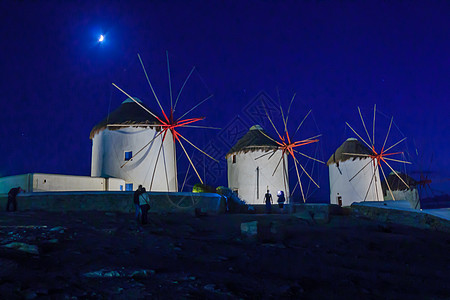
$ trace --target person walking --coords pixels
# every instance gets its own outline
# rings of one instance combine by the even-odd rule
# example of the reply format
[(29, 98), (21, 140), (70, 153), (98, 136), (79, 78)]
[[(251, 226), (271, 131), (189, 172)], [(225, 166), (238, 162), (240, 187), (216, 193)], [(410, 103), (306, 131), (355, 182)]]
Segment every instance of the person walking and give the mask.
[(142, 188), (142, 192), (139, 196), (139, 203), (141, 211), (141, 224), (144, 225), (148, 223), (148, 212), (150, 208), (149, 201), (149, 197), (146, 191), (145, 187)]
[(133, 202), (135, 206), (135, 219), (138, 225), (140, 222), (140, 214), (141, 216), (139, 201), (139, 197), (142, 192), (143, 187), (141, 186), (143, 185), (139, 185), (138, 189), (134, 192), (133, 198)]
[(264, 199), (265, 203), (265, 207), (266, 213), (270, 214), (271, 212), (271, 206), (273, 202), (273, 199), (271, 194), (270, 193), (269, 189), (267, 189), (267, 193), (265, 195)]
[(277, 195), (278, 197), (277, 201), (278, 203), (279, 208), (281, 213), (283, 213), (283, 211), (285, 200), (284, 192), (282, 191), (278, 191)]
[(20, 187), (12, 188), (8, 193), (8, 199), (7, 204), (6, 211), (10, 211), (10, 207), (12, 204), (12, 211), (16, 211), (17, 209), (17, 195), (24, 190), (19, 186)]

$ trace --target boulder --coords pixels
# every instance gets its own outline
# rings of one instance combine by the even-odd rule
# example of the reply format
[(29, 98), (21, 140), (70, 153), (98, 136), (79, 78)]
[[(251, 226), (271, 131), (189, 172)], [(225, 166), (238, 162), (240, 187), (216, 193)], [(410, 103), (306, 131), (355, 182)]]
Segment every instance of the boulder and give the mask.
[(241, 223), (240, 227), (241, 229), (241, 235), (243, 239), (250, 240), (255, 240), (257, 239), (258, 229), (258, 221), (253, 221), (249, 222)]
[(39, 255), (39, 250), (37, 246), (35, 245), (30, 245), (25, 243), (19, 242), (13, 242), (3, 246), (3, 247), (15, 249), (19, 251), (20, 251), (32, 254)]

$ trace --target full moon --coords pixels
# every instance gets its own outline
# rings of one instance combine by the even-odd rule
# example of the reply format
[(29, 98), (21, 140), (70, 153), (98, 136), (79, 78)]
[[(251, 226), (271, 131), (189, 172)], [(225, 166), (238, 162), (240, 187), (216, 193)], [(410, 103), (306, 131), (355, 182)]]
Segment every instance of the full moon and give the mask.
[(98, 41), (99, 42), (103, 42), (104, 40), (104, 36), (102, 35), (100, 35)]

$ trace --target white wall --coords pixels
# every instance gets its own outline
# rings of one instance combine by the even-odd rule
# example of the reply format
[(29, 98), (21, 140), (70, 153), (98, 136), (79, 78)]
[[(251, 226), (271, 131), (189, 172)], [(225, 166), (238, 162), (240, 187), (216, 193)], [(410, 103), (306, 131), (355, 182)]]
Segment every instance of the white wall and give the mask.
[(33, 173), (32, 176), (33, 188), (33, 192), (60, 191), (105, 191), (105, 178), (97, 178), (85, 176), (62, 175), (56, 174), (49, 174)]
[[(123, 179), (115, 178), (107, 178), (105, 179), (106, 183), (106, 190), (109, 191), (125, 191), (125, 182)], [(137, 185), (134, 189), (135, 190), (137, 189)]]
[(9, 190), (14, 187), (20, 186), (28, 192), (45, 192), (68, 191), (119, 191), (121, 184), (125, 190), (125, 180), (114, 178), (109, 178), (107, 179), (99, 177), (82, 176), (38, 173), (30, 173), (28, 174), (24, 174), (0, 178), (0, 193), (8, 193)]
[[(96, 134), (93, 138), (91, 176), (96, 177), (112, 177), (124, 179), (128, 183), (133, 183), (133, 191), (141, 184), (149, 191), (169, 191), (173, 192), (177, 191), (176, 165), (175, 149), (173, 141), (172, 134), (168, 131), (162, 148), (160, 147), (162, 142), (162, 135), (157, 138), (148, 146), (122, 168), (120, 167), (126, 162), (124, 156), (125, 151), (131, 151), (134, 155), (155, 137), (158, 132), (151, 128), (144, 128), (129, 127), (118, 130), (113, 130), (105, 129)], [(151, 190), (150, 188), (152, 178), (154, 177)], [(155, 175), (152, 174), (155, 169)]]
[[(338, 204), (338, 197), (342, 197), (342, 206), (349, 206), (354, 202), (361, 202), (366, 197), (365, 201), (384, 201), (381, 185), (380, 177), (378, 167), (371, 185), (370, 184), (375, 168), (373, 165), (371, 158), (354, 159), (356, 160), (350, 159), (339, 163), (339, 168), (336, 163), (329, 164), (330, 194), (330, 204)], [(350, 181), (350, 179), (362, 169), (367, 163), (369, 163), (366, 168)], [(366, 198), (367, 191), (368, 193)]]
[[(242, 152), (236, 154), (236, 163), (233, 163), (233, 154), (228, 157), (227, 160), (228, 187), (233, 190), (237, 190), (238, 196), (249, 204), (264, 204), (264, 196), (268, 187), (276, 204), (277, 192), (281, 190), (284, 191), (286, 198), (289, 194), (289, 183), (286, 178), (286, 188), (283, 179), (282, 161), (273, 176), (272, 175), (282, 155), (282, 151), (278, 150), (269, 160), (270, 154), (256, 160), (254, 160), (267, 152), (263, 151), (256, 151), (244, 153)], [(259, 166), (259, 189), (257, 185), (257, 169)], [(285, 155), (285, 160), (286, 170), (288, 170), (288, 161)]]
[[(407, 190), (400, 191), (402, 190), (393, 190), (392, 193), (394, 196), (395, 200), (406, 200), (410, 203), (412, 208), (416, 209), (420, 209), (420, 204), (418, 191), (417, 189), (413, 189), (411, 190), (407, 189)], [(384, 196), (384, 200), (394, 200), (389, 190), (386, 191), (386, 196)]]

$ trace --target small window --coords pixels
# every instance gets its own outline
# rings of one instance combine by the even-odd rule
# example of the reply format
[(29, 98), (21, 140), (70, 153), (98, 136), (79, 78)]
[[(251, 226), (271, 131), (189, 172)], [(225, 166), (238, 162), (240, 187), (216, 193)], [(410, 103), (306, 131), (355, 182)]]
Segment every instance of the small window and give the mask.
[(236, 163), (236, 155), (233, 155), (232, 158), (232, 162), (233, 164)]
[(132, 151), (125, 151), (124, 158), (125, 161), (128, 161), (132, 159)]
[(133, 191), (133, 183), (126, 183), (125, 186), (125, 191)]
[(123, 185), (120, 185), (119, 189), (120, 187), (120, 191), (123, 191)]

